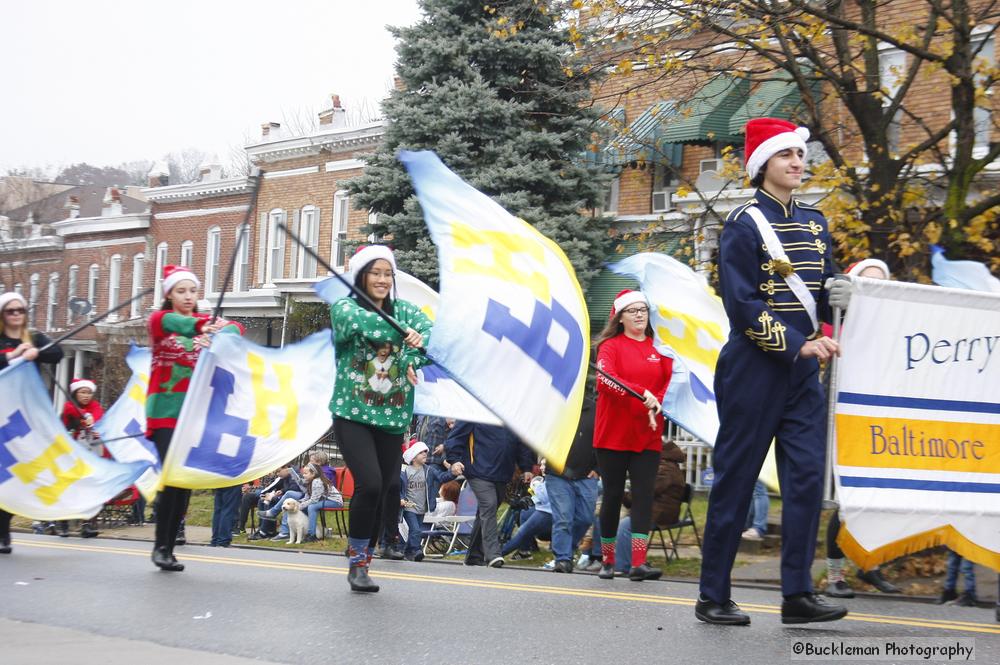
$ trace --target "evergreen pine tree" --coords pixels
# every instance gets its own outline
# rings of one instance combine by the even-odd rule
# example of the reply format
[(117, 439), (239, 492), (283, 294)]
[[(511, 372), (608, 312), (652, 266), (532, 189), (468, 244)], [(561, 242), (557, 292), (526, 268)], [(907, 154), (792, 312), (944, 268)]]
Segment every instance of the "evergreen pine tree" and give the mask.
[(568, 256), (584, 289), (599, 269), (608, 245), (607, 226), (601, 217), (580, 213), (601, 203), (608, 178), (581, 158), (593, 132), (596, 113), (585, 106), (589, 95), (587, 77), (570, 74), (571, 46), (553, 11), (537, 0), (421, 0), (424, 17), (412, 27), (390, 29), (398, 39), (396, 68), (403, 87), (392, 92), (382, 107), (389, 124), (380, 150), (368, 157), (364, 174), (348, 184), (357, 206), (378, 213), (377, 224), (368, 230), (380, 237), (390, 237), (400, 268), (436, 286), (438, 275), (436, 247), (432, 244), (408, 175), (396, 156), (400, 149), (431, 149), (457, 174), (558, 244)]

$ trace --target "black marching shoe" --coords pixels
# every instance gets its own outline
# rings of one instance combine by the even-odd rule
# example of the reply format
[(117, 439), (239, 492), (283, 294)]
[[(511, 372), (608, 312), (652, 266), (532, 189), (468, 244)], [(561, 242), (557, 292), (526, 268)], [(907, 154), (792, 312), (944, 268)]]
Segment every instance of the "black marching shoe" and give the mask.
[(154, 549), (152, 555), (152, 560), (154, 564), (162, 570), (170, 572), (179, 572), (184, 570), (184, 565), (178, 562), (176, 558), (163, 545)]
[(84, 522), (81, 526), (80, 538), (90, 538), (95, 537), (99, 535), (99, 531), (89, 522)]
[(368, 576), (368, 566), (365, 562), (357, 564), (351, 564), (347, 578), (352, 591), (373, 593), (378, 592), (380, 587)]
[(858, 579), (874, 587), (880, 592), (890, 594), (897, 594), (903, 592), (900, 588), (886, 580), (879, 569), (877, 568), (870, 571), (858, 571), (857, 576)]
[(944, 589), (934, 603), (940, 605), (949, 602), (958, 598), (958, 592), (954, 589)]
[(0, 537), (0, 554), (9, 554), (12, 552), (10, 535), (5, 535), (7, 536)]
[(725, 604), (720, 604), (705, 598), (700, 594), (695, 606), (696, 618), (707, 623), (721, 625), (749, 625), (751, 621), (750, 616), (741, 610), (735, 602), (728, 600)]
[(659, 579), (662, 575), (662, 570), (648, 565), (648, 563), (641, 564), (643, 565), (631, 567), (628, 575), (630, 580), (634, 581), (655, 580)]
[(602, 564), (600, 571), (598, 573), (598, 577), (601, 579), (612, 579), (615, 577), (615, 573), (614, 564), (608, 564), (604, 563), (606, 564)]
[(783, 624), (796, 624), (832, 621), (844, 618), (848, 612), (845, 606), (829, 603), (814, 593), (805, 593), (787, 597), (783, 600), (781, 611), (781, 619)]
[(559, 560), (555, 562), (553, 569), (555, 573), (573, 573), (573, 565), (572, 561), (568, 560)]
[(855, 594), (853, 590), (845, 581), (840, 580), (836, 582), (828, 584), (825, 593), (826, 596), (837, 598), (854, 598)]
[(58, 532), (58, 536), (65, 538), (69, 537), (69, 521), (58, 521), (57, 524)]

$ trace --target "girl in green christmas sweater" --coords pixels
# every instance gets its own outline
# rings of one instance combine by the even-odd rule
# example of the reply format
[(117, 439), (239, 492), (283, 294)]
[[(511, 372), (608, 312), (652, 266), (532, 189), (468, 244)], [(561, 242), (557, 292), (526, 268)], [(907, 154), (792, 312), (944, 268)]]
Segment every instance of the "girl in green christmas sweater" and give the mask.
[(367, 571), (376, 537), (380, 530), (380, 506), (393, 506), (398, 520), (399, 471), (401, 466), (403, 436), (412, 418), (416, 370), (429, 362), (421, 352), (431, 328), (431, 322), (415, 304), (393, 298), (395, 260), (391, 250), (382, 244), (361, 248), (351, 259), (351, 279), (381, 310), (395, 319), (407, 333), (401, 335), (365, 303), (352, 295), (341, 299), (330, 307), (337, 362), (337, 376), (330, 407), (334, 420), (334, 432), (345, 462), (355, 480), (355, 491), (350, 504), (349, 536), (350, 566), (348, 581), (352, 590), (374, 592), (379, 588), (369, 577)]

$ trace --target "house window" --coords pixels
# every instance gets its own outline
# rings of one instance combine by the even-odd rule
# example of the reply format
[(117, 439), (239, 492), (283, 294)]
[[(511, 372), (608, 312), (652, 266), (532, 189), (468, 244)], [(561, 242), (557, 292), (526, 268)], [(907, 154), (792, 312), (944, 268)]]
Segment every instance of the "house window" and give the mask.
[(350, 201), (348, 191), (340, 191), (335, 194), (333, 216), (333, 244), (331, 253), (335, 267), (342, 267), (346, 264), (347, 252), (347, 239), (348, 221)]
[(163, 271), (164, 267), (167, 263), (168, 257), (168, 243), (160, 243), (156, 249), (155, 274), (155, 286), (153, 303), (155, 308), (162, 300), (163, 296), (162, 289)]
[(250, 230), (249, 225), (243, 225), (237, 229), (236, 240), (239, 246), (234, 278), (234, 290), (238, 292), (247, 292), (249, 289), (249, 278), (250, 274), (249, 265), (249, 256)]
[[(108, 309), (114, 312), (120, 301), (120, 283), (122, 263), (122, 256), (117, 254), (111, 257), (110, 265), (109, 284)], [(114, 321), (118, 319), (118, 314), (116, 311), (109, 316), (109, 320)]]
[(213, 227), (208, 231), (207, 238), (206, 267), (205, 278), (206, 288), (206, 292), (218, 293), (220, 289), (219, 281), (220, 277), (220, 272), (219, 265), (220, 261), (221, 241), (221, 231), (219, 227)]
[[(138, 254), (133, 257), (132, 285), (131, 297), (136, 298), (142, 290), (143, 283), (144, 261), (145, 259), (144, 254)], [(130, 307), (130, 318), (137, 318), (141, 316), (142, 302), (142, 298), (132, 300)]]
[(95, 314), (97, 307), (96, 299), (98, 290), (99, 268), (98, 264), (92, 264), (89, 269), (88, 276), (87, 299), (91, 306), (91, 317)]
[[(69, 301), (77, 296), (79, 265), (71, 265), (68, 271), (67, 302), (68, 305)], [(67, 325), (73, 324), (74, 316), (72, 310), (67, 306)]]
[(277, 279), (284, 279), (284, 262), (285, 232), (277, 225), (285, 223), (286, 213), (282, 210), (278, 209), (270, 212), (268, 230), (268, 248), (266, 272), (266, 283), (272, 283)]
[(180, 265), (186, 267), (191, 267), (193, 262), (193, 241), (187, 240), (181, 244), (181, 258)]
[(619, 205), (620, 183), (620, 176), (616, 176), (608, 185), (608, 188), (605, 194), (603, 205), (602, 212), (607, 213), (616, 213)]
[(56, 313), (59, 297), (58, 293), (60, 277), (56, 272), (49, 275), (49, 284), (48, 305), (46, 315), (46, 329), (51, 330), (56, 329)]
[(15, 283), (14, 287), (14, 291), (19, 294), (23, 295), (22, 291), (23, 289), (22, 284), (20, 283)]
[[(313, 206), (307, 206), (301, 210), (300, 215), (299, 238), (314, 252), (318, 252), (319, 230), (319, 210)], [(298, 268), (297, 278), (316, 278), (317, 264), (316, 259), (300, 246), (298, 253), (298, 258), (297, 262)]]
[[(974, 119), (975, 137), (973, 151), (973, 158), (981, 158), (987, 154), (991, 138), (993, 90), (989, 89), (982, 105), (977, 104), (974, 109)], [(995, 56), (994, 41), (991, 37), (983, 43), (981, 39), (973, 43), (973, 48), (983, 45), (976, 59), (976, 66), (983, 66), (990, 71), (995, 65)], [(975, 79), (977, 88), (989, 85), (988, 75), (984, 73), (977, 73)]]
[(40, 275), (36, 273), (31, 275), (29, 284), (28, 313), (28, 327), (31, 328), (35, 327), (36, 315), (36, 310), (40, 279)]
[[(884, 49), (879, 52), (879, 64), (880, 86), (884, 96), (882, 100), (883, 108), (890, 106), (900, 87), (906, 75), (906, 53), (895, 49)], [(902, 105), (895, 113), (887, 128), (887, 136), (888, 148), (891, 155), (897, 155), (900, 149), (902, 112)]]

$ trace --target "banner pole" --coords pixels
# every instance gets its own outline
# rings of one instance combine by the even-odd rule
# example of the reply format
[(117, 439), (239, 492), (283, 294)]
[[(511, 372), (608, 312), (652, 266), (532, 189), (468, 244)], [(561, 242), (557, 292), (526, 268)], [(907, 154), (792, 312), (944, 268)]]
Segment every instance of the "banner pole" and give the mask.
[(130, 305), (136, 300), (140, 300), (154, 291), (154, 287), (150, 287), (137, 294), (128, 300), (121, 303), (98, 316), (75, 328), (56, 339), (51, 341), (39, 350), (40, 352), (48, 349), (75, 335), (88, 327), (97, 323), (103, 320), (118, 310)]
[[(834, 459), (836, 443), (836, 423), (835, 416), (839, 379), (839, 356), (834, 354), (828, 369), (829, 375), (827, 423), (827, 435), (826, 458), (824, 472), (824, 482), (823, 509), (837, 509), (839, 505), (834, 495)], [(843, 312), (840, 308), (834, 307), (833, 312), (833, 339), (839, 343)]]

